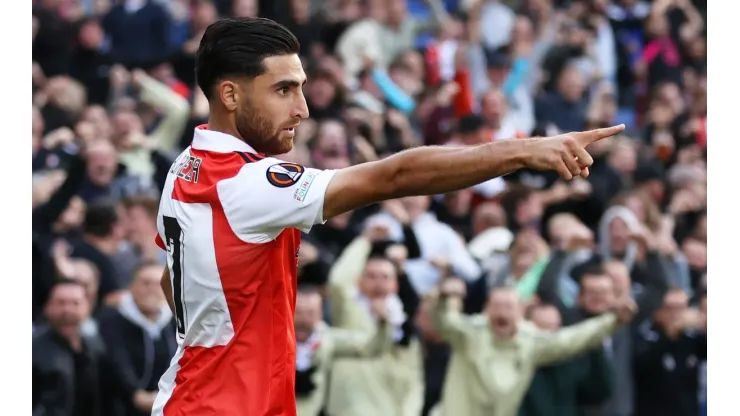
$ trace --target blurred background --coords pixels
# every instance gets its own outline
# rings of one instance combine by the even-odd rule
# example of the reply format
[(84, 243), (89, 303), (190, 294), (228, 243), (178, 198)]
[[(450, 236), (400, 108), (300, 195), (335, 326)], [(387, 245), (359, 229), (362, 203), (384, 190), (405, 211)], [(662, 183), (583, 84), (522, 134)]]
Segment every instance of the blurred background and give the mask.
[[(339, 366), (325, 378), (316, 378), (316, 365), (298, 363), (297, 394), (319, 404), (298, 414), (318, 414), (326, 405), (333, 416), (428, 415), (441, 398), (450, 350), (429, 318), (428, 295), (449, 278), (465, 281), (464, 313), (485, 315), (489, 289), (503, 285), (515, 288), (522, 316), (548, 332), (609, 311), (621, 297), (633, 297), (641, 309), (632, 325), (606, 339), (603, 345), (554, 366), (538, 368), (519, 407), (519, 415), (681, 416), (706, 413), (706, 151), (707, 147), (706, 0), (33, 0), (33, 415), (149, 415), (159, 379), (176, 349), (174, 326), (158, 282), (167, 255), (154, 244), (159, 193), (175, 156), (191, 143), (194, 127), (208, 120), (208, 103), (194, 81), (194, 55), (206, 26), (225, 16), (262, 16), (282, 23), (298, 37), (308, 81), (304, 91), (311, 115), (297, 130), (294, 149), (284, 159), (322, 169), (335, 169), (373, 160), (419, 145), (469, 145), (626, 123), (625, 134), (590, 146), (595, 162), (589, 178), (563, 182), (551, 173), (520, 171), (456, 193), (391, 201), (335, 217), (304, 236), (299, 256), (299, 282), (322, 300), (301, 308), (299, 349), (321, 325), (367, 332), (373, 328), (349, 318), (337, 298), (356, 296), (394, 300), (402, 330), (388, 355), (404, 359), (372, 358), (361, 383)], [(338, 410), (348, 393), (355, 402), (367, 401), (364, 410)], [(387, 400), (415, 404), (388, 411), (371, 403)]]

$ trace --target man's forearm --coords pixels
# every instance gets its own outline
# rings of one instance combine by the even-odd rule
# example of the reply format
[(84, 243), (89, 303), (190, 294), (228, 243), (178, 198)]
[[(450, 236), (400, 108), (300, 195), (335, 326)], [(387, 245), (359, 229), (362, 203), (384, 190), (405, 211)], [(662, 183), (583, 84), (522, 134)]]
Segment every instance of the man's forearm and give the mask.
[(389, 173), (387, 179), (392, 193), (391, 197), (399, 197), (413, 195), (425, 195), (446, 193), (466, 188), (524, 167), (525, 154), (530, 140), (509, 140), (471, 147), (422, 147), (405, 151), (377, 163), (384, 165), (382, 170)]
[(441, 194), (463, 189), (524, 167), (531, 139), (505, 141), (470, 147), (439, 147), (435, 146), (421, 147), (401, 152), (382, 160), (353, 166), (339, 171), (329, 184), (324, 201), (323, 218), (327, 219), (345, 212), (380, 201), (407, 196)]

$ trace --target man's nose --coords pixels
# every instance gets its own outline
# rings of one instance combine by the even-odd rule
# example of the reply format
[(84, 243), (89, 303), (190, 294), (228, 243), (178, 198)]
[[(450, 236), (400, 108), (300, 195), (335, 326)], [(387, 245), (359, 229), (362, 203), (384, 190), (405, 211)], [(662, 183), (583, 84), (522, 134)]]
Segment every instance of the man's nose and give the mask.
[(292, 117), (295, 118), (302, 119), (300, 120), (308, 119), (309, 113), (308, 106), (304, 95), (301, 93), (298, 98), (295, 107), (294, 106)]

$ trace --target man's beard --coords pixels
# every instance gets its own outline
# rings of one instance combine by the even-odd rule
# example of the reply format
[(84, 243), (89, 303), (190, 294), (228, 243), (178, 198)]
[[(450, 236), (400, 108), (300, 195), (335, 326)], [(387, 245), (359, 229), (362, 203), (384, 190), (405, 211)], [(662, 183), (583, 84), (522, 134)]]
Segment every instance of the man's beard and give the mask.
[(238, 109), (236, 115), (236, 128), (243, 140), (254, 149), (258, 153), (268, 155), (278, 155), (288, 153), (292, 148), (292, 138), (285, 139), (280, 137), (281, 130), (276, 129), (269, 120), (262, 116), (254, 105), (250, 102), (245, 106), (243, 110)]

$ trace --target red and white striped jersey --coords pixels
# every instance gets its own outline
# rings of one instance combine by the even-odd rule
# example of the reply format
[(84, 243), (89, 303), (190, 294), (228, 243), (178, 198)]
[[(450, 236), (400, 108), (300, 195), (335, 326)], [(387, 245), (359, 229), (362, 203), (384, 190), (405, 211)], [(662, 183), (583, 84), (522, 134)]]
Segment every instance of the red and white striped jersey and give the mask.
[(161, 378), (152, 414), (168, 416), (246, 415), (251, 416), (292, 416), (296, 414), (294, 389), (295, 353), (294, 315), (300, 230), (307, 231), (315, 224), (322, 223), (323, 195), (335, 171), (321, 171), (259, 155), (247, 144), (233, 136), (209, 130), (203, 126), (196, 128), (192, 145), (177, 158), (168, 175), (161, 199), (157, 221), (157, 243), (167, 251), (175, 308), (179, 346), (169, 368)]

